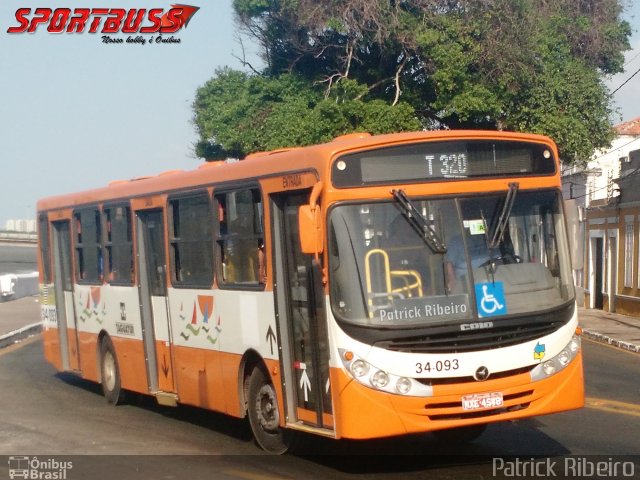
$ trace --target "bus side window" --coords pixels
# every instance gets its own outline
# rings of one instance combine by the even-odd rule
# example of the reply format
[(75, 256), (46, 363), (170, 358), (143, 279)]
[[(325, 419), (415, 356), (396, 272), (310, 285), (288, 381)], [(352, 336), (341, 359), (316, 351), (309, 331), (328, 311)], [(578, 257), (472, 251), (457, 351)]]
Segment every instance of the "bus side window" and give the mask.
[(74, 220), (76, 240), (75, 248), (76, 258), (76, 278), (78, 282), (89, 284), (98, 284), (102, 282), (103, 278), (103, 266), (100, 212), (98, 208), (78, 210), (74, 214)]
[(218, 219), (218, 227), (216, 243), (220, 258), (218, 274), (220, 285), (239, 286), (258, 286), (266, 282), (266, 273), (264, 249), (262, 204), (259, 189), (253, 188), (221, 193), (215, 195), (216, 210)]
[(213, 281), (213, 239), (210, 198), (206, 192), (170, 200), (170, 220), (169, 225), (171, 266), (172, 272), (171, 276), (172, 282), (175, 286), (210, 288)]
[(133, 246), (132, 239), (131, 212), (130, 207), (126, 206), (116, 206), (112, 207), (105, 207), (103, 214), (104, 219), (105, 241), (105, 272), (108, 276), (109, 283), (120, 285), (132, 285), (134, 281)]

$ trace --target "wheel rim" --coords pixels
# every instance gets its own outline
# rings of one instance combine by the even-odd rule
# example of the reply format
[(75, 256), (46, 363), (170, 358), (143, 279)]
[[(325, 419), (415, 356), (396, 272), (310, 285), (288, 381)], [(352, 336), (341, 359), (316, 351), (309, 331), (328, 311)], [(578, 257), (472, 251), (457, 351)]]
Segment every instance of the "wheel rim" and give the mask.
[(256, 412), (259, 423), (263, 430), (273, 432), (279, 428), (279, 414), (277, 406), (277, 402), (275, 392), (271, 385), (263, 385), (259, 391), (256, 400)]
[(111, 391), (115, 388), (116, 380), (116, 369), (115, 360), (111, 352), (106, 352), (104, 357), (103, 366), (103, 381), (107, 389)]

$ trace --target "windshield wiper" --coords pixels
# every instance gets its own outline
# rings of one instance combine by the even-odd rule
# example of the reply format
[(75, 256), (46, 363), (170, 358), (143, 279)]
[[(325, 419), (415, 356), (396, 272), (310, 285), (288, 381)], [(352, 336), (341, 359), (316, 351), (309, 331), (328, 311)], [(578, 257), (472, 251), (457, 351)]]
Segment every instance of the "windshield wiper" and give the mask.
[(393, 189), (391, 192), (395, 200), (399, 203), (402, 208), (402, 212), (408, 221), (420, 235), (423, 240), (429, 247), (433, 253), (442, 254), (447, 253), (447, 247), (430, 224), (419, 211), (414, 204), (401, 189), (397, 190)]
[(518, 182), (509, 183), (509, 189), (503, 202), (497, 220), (492, 222), (492, 227), (488, 235), (489, 243), (489, 249), (495, 249), (502, 241), (506, 227), (507, 227), (510, 214), (514, 204), (519, 186)]

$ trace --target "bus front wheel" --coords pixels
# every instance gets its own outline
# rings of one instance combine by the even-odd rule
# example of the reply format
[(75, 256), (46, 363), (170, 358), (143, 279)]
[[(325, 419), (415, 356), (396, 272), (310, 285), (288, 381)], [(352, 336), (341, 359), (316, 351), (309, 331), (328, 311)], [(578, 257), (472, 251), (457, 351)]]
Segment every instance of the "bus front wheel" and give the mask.
[(259, 446), (266, 451), (275, 454), (282, 454), (289, 450), (285, 436), (285, 431), (280, 426), (280, 418), (275, 388), (262, 368), (257, 367), (253, 369), (248, 381), (248, 412), (249, 422), (255, 439)]
[(121, 381), (117, 359), (113, 345), (109, 337), (104, 337), (101, 343), (101, 364), (102, 386), (104, 395), (110, 404), (117, 405), (123, 402), (124, 398), (124, 393), (121, 387)]

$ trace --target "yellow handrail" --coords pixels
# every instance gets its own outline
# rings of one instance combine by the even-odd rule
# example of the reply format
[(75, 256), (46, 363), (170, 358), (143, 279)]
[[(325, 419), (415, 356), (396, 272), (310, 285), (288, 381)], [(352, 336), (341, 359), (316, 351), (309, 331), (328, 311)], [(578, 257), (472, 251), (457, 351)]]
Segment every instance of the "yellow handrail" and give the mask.
[[(395, 294), (404, 294), (409, 297), (413, 297), (414, 289), (419, 297), (423, 296), (422, 280), (420, 274), (414, 270), (390, 270), (389, 254), (384, 250), (379, 248), (375, 248), (368, 251), (365, 257), (365, 277), (367, 293), (367, 301), (369, 312), (369, 317), (373, 319), (374, 311), (373, 299), (376, 293), (373, 289), (371, 271), (371, 258), (378, 255), (382, 257), (384, 273), (384, 284), (386, 291), (378, 293), (386, 294), (390, 302)], [(398, 288), (393, 288), (393, 278), (397, 278), (405, 284)], [(413, 276), (413, 282), (409, 281)]]

